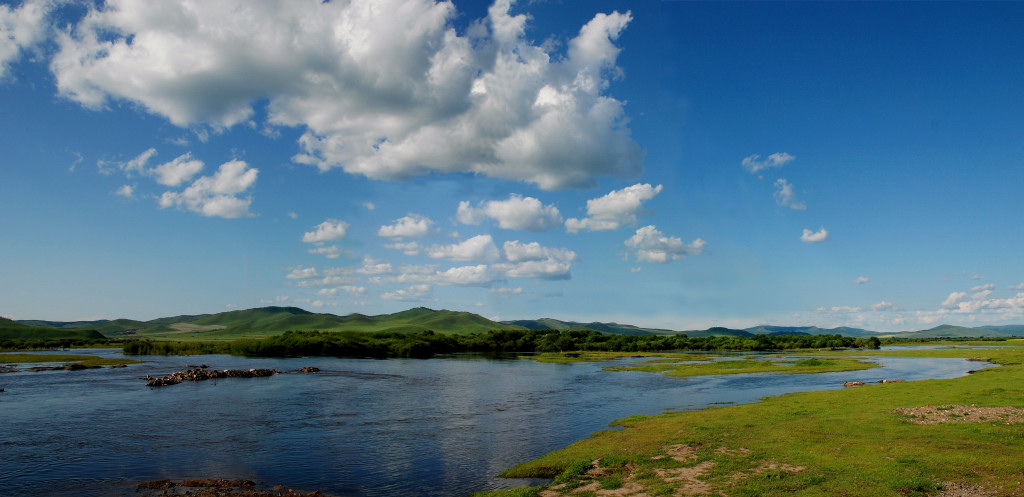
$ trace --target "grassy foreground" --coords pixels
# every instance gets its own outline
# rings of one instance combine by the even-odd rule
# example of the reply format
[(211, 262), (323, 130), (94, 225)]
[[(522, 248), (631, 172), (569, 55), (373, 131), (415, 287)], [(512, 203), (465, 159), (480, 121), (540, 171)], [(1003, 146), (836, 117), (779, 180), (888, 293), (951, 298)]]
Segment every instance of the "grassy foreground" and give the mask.
[[(950, 357), (986, 357), (1002, 365), (957, 379), (871, 385), (832, 391), (797, 393), (768, 398), (754, 404), (708, 408), (700, 411), (631, 417), (612, 423), (625, 429), (603, 431), (563, 449), (508, 470), (501, 476), (555, 478), (551, 486), (480, 493), (495, 496), (699, 495), (728, 496), (1012, 496), (1024, 495), (1024, 416), (1024, 347), (1002, 349), (883, 352), (878, 355), (916, 355)], [(927, 412), (947, 413), (938, 424), (918, 424), (929, 421)], [(899, 408), (928, 408), (906, 413)], [(999, 411), (982, 408), (1005, 408)]]

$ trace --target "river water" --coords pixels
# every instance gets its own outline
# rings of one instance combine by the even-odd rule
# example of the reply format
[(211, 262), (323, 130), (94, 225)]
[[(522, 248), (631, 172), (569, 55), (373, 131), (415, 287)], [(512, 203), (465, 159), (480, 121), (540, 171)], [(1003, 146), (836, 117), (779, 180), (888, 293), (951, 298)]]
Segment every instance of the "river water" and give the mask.
[[(139, 356), (146, 362), (121, 369), (5, 373), (0, 376), (0, 494), (7, 496), (133, 496), (137, 482), (159, 479), (216, 478), (242, 479), (341, 496), (456, 496), (482, 490), (514, 487), (536, 482), (495, 478), (500, 471), (570, 444), (608, 426), (611, 421), (632, 415), (699, 409), (713, 404), (753, 402), (762, 397), (791, 392), (842, 388), (843, 380), (872, 382), (884, 379), (952, 378), (983, 365), (959, 359), (876, 358), (884, 367), (864, 371), (807, 375), (773, 375), (755, 374), (678, 378), (638, 372), (603, 372), (600, 363), (550, 364), (527, 360), (460, 357), (427, 360), (314, 358), (252, 358), (212, 355), (204, 356)], [(285, 372), (312, 365), (322, 370), (313, 374), (283, 374), (265, 378), (229, 378), (154, 388), (145, 386), (144, 375), (161, 376), (198, 364), (218, 369), (274, 368)], [(117, 350), (62, 352), (122, 357)]]

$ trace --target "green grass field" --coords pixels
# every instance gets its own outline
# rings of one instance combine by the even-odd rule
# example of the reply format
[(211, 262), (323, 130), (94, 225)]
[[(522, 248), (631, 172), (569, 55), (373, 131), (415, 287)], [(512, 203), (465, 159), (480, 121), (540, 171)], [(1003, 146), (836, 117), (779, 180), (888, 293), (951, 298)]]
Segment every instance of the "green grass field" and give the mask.
[[(789, 394), (746, 405), (714, 407), (692, 412), (670, 413), (654, 417), (638, 416), (614, 422), (625, 429), (603, 431), (560, 450), (506, 471), (502, 476), (556, 478), (551, 486), (481, 494), (499, 496), (548, 495), (598, 496), (603, 495), (828, 496), (1024, 496), (1024, 422), (1024, 388), (1024, 347), (1001, 348), (840, 353), (835, 355), (901, 355), (943, 357), (986, 357), (1002, 365), (957, 379), (869, 385), (841, 390)], [(941, 424), (925, 424), (930, 412), (946, 413)], [(920, 408), (917, 415), (895, 411), (902, 408)], [(1024, 345), (1022, 340), (1007, 343)]]

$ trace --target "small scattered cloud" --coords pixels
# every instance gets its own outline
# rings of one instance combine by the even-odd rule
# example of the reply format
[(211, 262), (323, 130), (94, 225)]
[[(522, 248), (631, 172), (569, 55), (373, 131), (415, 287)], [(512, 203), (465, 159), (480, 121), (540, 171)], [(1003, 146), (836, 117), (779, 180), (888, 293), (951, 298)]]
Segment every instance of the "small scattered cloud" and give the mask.
[(819, 243), (827, 241), (829, 237), (828, 231), (822, 227), (816, 233), (809, 229), (804, 229), (800, 239), (806, 243)]
[(613, 191), (604, 196), (587, 201), (587, 217), (582, 219), (572, 218), (566, 220), (565, 225), (568, 232), (575, 233), (582, 231), (613, 231), (624, 225), (635, 225), (638, 221), (638, 216), (643, 213), (643, 203), (651, 199), (662, 191), (662, 185), (653, 187), (649, 184), (636, 184), (620, 190)]
[(192, 211), (208, 217), (221, 217), (229, 219), (251, 216), (249, 208), (253, 200), (251, 196), (244, 198), (237, 196), (250, 188), (257, 180), (258, 170), (250, 167), (243, 160), (233, 160), (221, 165), (213, 176), (200, 177), (182, 192), (165, 192), (159, 199), (160, 208), (165, 208), (174, 206)]
[(865, 284), (869, 282), (870, 278), (864, 276), (860, 276), (853, 281), (854, 284), (859, 285)]
[(335, 259), (346, 253), (343, 249), (335, 245), (331, 245), (327, 246), (322, 246), (313, 248), (308, 250), (308, 253), (316, 255), (322, 255), (329, 259)]
[(374, 203), (367, 201), (362, 204), (365, 209), (372, 211), (376, 209), (376, 207)]
[(961, 300), (967, 298), (968, 294), (965, 292), (952, 292), (941, 304), (942, 307), (954, 307)]
[(1007, 288), (1013, 290), (1019, 290), (1024, 291), (1024, 282), (1021, 283), (1017, 285), (1008, 286)]
[(285, 278), (292, 279), (304, 279), (315, 278), (320, 276), (315, 267), (304, 267), (300, 266), (293, 269)]
[(120, 187), (115, 193), (117, 195), (130, 199), (136, 198), (134, 194), (136, 186), (134, 185), (129, 185), (127, 184)]
[(176, 187), (190, 180), (203, 169), (204, 163), (193, 158), (191, 153), (186, 153), (169, 162), (156, 166), (150, 173), (156, 176), (156, 181), (163, 185), (171, 187)]
[(634, 235), (625, 241), (625, 245), (631, 250), (634, 258), (642, 262), (662, 264), (675, 260), (681, 259), (689, 255), (701, 255), (706, 245), (705, 241), (699, 238), (688, 244), (684, 243), (680, 238), (663, 235), (655, 226), (651, 225), (637, 229)]
[(416, 214), (410, 214), (401, 218), (395, 220), (394, 224), (381, 226), (378, 232), (378, 236), (389, 238), (413, 238), (426, 236), (431, 233), (431, 229), (434, 223), (432, 220), (424, 216)]
[(493, 288), (488, 290), (489, 293), (503, 295), (513, 295), (522, 294), (524, 290), (522, 287), (508, 288), (510, 287), (501, 287), (499, 288)]
[(871, 309), (878, 312), (896, 311), (900, 309), (894, 304), (890, 302), (884, 301), (871, 305)]
[(506, 260), (510, 262), (519, 262), (537, 260), (553, 259), (561, 261), (570, 262), (575, 261), (577, 257), (576, 253), (570, 250), (564, 248), (554, 249), (541, 246), (538, 242), (522, 243), (517, 240), (515, 241), (508, 241), (503, 244), (503, 249)]
[(418, 255), (422, 251), (422, 246), (416, 242), (394, 242), (396, 243), (385, 244), (384, 248), (400, 251), (404, 254), (410, 256)]
[(780, 167), (794, 160), (794, 156), (784, 153), (775, 153), (770, 155), (762, 161), (759, 154), (752, 155), (747, 157), (742, 160), (742, 165), (749, 173), (755, 173), (768, 168)]
[(410, 286), (406, 288), (380, 294), (380, 299), (410, 302), (428, 302), (437, 300), (433, 297), (432, 288), (426, 284), (419, 284)]
[(776, 191), (774, 197), (778, 205), (786, 207), (787, 206), (794, 210), (806, 210), (806, 205), (804, 202), (797, 200), (793, 189), (793, 185), (784, 179), (778, 179), (775, 183)]
[(473, 207), (466, 201), (460, 202), (456, 215), (456, 220), (462, 224), (478, 225), (486, 218), (491, 218), (497, 221), (499, 227), (503, 229), (532, 231), (536, 232), (543, 231), (560, 226), (563, 220), (559, 210), (554, 205), (543, 205), (541, 201), (532, 197), (524, 197), (512, 194), (508, 200), (480, 202), (477, 207)]
[(303, 233), (302, 242), (306, 243), (317, 244), (344, 239), (347, 235), (347, 231), (350, 226), (347, 222), (332, 219), (328, 219), (314, 227), (314, 231)]
[(287, 214), (289, 218), (293, 219), (297, 219), (299, 216), (297, 213), (293, 212), (288, 212)]
[(490, 262), (498, 259), (499, 253), (490, 235), (478, 235), (459, 243), (448, 245), (435, 245), (425, 249), (426, 255), (431, 258), (458, 261)]

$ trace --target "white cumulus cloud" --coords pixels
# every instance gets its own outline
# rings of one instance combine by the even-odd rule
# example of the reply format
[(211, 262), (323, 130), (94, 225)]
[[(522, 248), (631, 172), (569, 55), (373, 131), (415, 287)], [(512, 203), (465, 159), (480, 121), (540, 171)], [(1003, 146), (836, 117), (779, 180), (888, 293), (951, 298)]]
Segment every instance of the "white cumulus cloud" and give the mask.
[(968, 294), (965, 292), (952, 292), (941, 304), (942, 307), (954, 307), (961, 300), (967, 298)]
[(653, 187), (649, 184), (637, 184), (618, 190), (613, 191), (604, 196), (587, 201), (587, 217), (582, 219), (572, 218), (565, 221), (566, 230), (571, 233), (577, 233), (584, 230), (591, 231), (608, 231), (615, 230), (624, 225), (633, 225), (637, 223), (638, 217), (643, 211), (643, 203), (651, 199), (662, 191), (662, 185)]
[(252, 202), (252, 196), (242, 198), (238, 196), (252, 186), (257, 179), (258, 169), (250, 168), (244, 161), (234, 160), (221, 165), (213, 176), (200, 177), (182, 192), (166, 192), (158, 199), (161, 209), (174, 206), (196, 212), (206, 216), (216, 216), (231, 219), (250, 215), (249, 208)]
[(767, 168), (780, 167), (792, 161), (795, 157), (787, 153), (775, 153), (770, 155), (762, 161), (759, 154), (752, 155), (747, 157), (742, 160), (742, 166), (751, 173), (756, 173)]
[(460, 36), (451, 23), (459, 14), (452, 3), (429, 0), (384, 0), (257, 2), (248, 0), (153, 2), (142, 0), (111, 0), (91, 8), (82, 21), (57, 33), (57, 51), (50, 64), (60, 95), (92, 109), (104, 109), (112, 101), (129, 101), (182, 127), (206, 126), (218, 130), (253, 121), (260, 114), (253, 106), (266, 104), (266, 127), (293, 126), (303, 131), (294, 160), (326, 170), (336, 168), (377, 179), (394, 180), (432, 173), (463, 172), (534, 183), (547, 190), (596, 184), (596, 177), (635, 177), (641, 172), (644, 153), (631, 136), (623, 102), (606, 94), (612, 80), (624, 75), (615, 63), (620, 49), (614, 44), (631, 20), (631, 13), (596, 14), (568, 43), (564, 57), (548, 51), (560, 43), (535, 44), (526, 37), (528, 15), (509, 15), (510, 0), (497, 0), (485, 19)]
[(511, 195), (509, 200), (481, 202), (477, 207), (473, 207), (466, 201), (460, 202), (456, 215), (456, 220), (464, 224), (478, 225), (486, 218), (491, 218), (497, 221), (499, 227), (504, 229), (534, 231), (538, 232), (557, 227), (562, 224), (562, 217), (557, 207), (550, 205), (543, 205), (541, 201), (535, 198), (516, 195)]
[(554, 249), (541, 246), (538, 242), (524, 243), (517, 241), (506, 241), (503, 245), (503, 250), (505, 255), (505, 259), (511, 262), (515, 262), (532, 261), (550, 259), (569, 262), (575, 261), (577, 257), (576, 253), (570, 250), (564, 248)]
[(350, 225), (346, 222), (333, 219), (328, 219), (323, 222), (315, 226), (313, 231), (304, 233), (301, 242), (315, 244), (321, 244), (326, 242), (340, 240), (346, 237), (348, 229)]
[(864, 276), (860, 276), (853, 281), (853, 283), (859, 285), (868, 283), (870, 280), (870, 278)]
[(804, 229), (800, 239), (806, 243), (819, 243), (827, 241), (829, 237), (828, 231), (822, 227), (816, 232), (809, 229)]
[(378, 236), (392, 238), (403, 238), (422, 237), (427, 235), (431, 232), (431, 228), (434, 224), (432, 220), (424, 216), (416, 214), (410, 214), (396, 220), (393, 224), (389, 225), (381, 226), (378, 232)]
[(688, 255), (701, 255), (706, 245), (705, 241), (699, 238), (688, 244), (684, 243), (680, 238), (676, 237), (665, 236), (652, 225), (636, 229), (635, 234), (624, 242), (631, 251), (635, 259), (645, 262), (661, 264), (680, 259)]
[(204, 163), (193, 158), (189, 152), (176, 158), (169, 162), (156, 166), (151, 172), (156, 178), (157, 182), (165, 186), (176, 187), (190, 180), (203, 169)]
[(47, 28), (46, 17), (53, 5), (52, 1), (27, 0), (16, 8), (6, 5), (0, 5), (0, 81), (5, 77), (8, 66), (19, 58), (23, 52), (31, 49), (44, 40)]
[(428, 257), (436, 259), (444, 259), (458, 261), (490, 262), (498, 259), (499, 253), (490, 235), (478, 235), (456, 244), (446, 245), (437, 245), (426, 248), (425, 253)]

